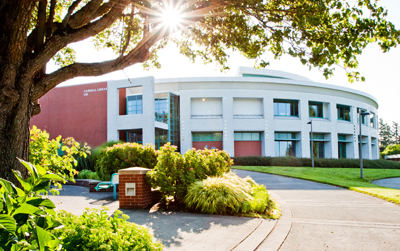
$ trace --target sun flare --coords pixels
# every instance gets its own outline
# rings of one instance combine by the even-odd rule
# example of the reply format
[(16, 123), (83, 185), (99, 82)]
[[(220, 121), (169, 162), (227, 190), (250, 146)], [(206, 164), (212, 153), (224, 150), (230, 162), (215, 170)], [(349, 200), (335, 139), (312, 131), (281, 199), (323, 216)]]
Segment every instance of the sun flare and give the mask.
[(176, 9), (168, 8), (162, 12), (161, 17), (162, 23), (166, 26), (170, 27), (171, 28), (176, 28), (182, 23), (183, 19), (183, 15)]

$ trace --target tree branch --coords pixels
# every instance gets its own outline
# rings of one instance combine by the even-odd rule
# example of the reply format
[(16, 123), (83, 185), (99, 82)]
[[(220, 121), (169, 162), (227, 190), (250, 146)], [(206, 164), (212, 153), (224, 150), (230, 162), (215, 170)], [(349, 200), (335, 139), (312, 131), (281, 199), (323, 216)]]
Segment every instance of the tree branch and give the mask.
[(72, 14), (75, 9), (79, 4), (82, 0), (76, 0), (76, 2), (75, 0), (73, 4), (72, 2), (72, 4), (69, 8), (67, 13), (64, 18), (62, 22), (62, 26), (65, 27), (67, 26), (65, 25), (67, 25)]
[(156, 31), (141, 40), (136, 47), (125, 56), (99, 63), (76, 63), (62, 68), (52, 73), (42, 77), (35, 85), (32, 94), (32, 101), (39, 99), (41, 97), (54, 87), (63, 82), (74, 77), (89, 76), (99, 76), (111, 72), (123, 69), (134, 64), (146, 61), (150, 57), (149, 49), (160, 40), (170, 35), (172, 29), (164, 28)]
[(85, 26), (76, 30), (67, 31), (61, 32), (57, 32), (45, 43), (43, 51), (38, 55), (29, 60), (27, 64), (27, 74), (35, 74), (39, 70), (60, 50), (66, 46), (71, 43), (77, 42), (93, 36), (97, 34), (111, 25), (120, 17), (127, 3), (127, 0), (119, 0), (120, 3), (115, 5), (111, 10), (100, 19)]
[(103, 1), (104, 0), (92, 0), (74, 14), (68, 24), (74, 29), (79, 28), (87, 24), (92, 20), (93, 20), (93, 14), (97, 12), (97, 11), (100, 7)]
[(55, 13), (55, 9), (57, 2), (57, 0), (51, 0), (50, 10), (46, 25), (46, 40), (51, 37), (51, 36), (53, 33), (53, 24)]

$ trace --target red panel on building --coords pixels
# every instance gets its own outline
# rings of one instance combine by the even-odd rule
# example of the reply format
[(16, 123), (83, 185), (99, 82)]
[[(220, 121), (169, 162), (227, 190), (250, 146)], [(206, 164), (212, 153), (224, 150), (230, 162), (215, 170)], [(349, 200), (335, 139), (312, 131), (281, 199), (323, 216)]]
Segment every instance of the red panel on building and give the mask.
[(234, 144), (234, 155), (235, 157), (248, 156), (260, 156), (262, 155), (261, 146), (261, 141), (235, 141)]
[(195, 148), (201, 150), (205, 148), (206, 145), (207, 147), (207, 149), (212, 149), (210, 148), (214, 147), (219, 150), (223, 150), (223, 146), (222, 141), (201, 141), (197, 142), (193, 142), (193, 148)]
[(86, 142), (91, 146), (97, 146), (107, 141), (107, 82), (77, 85), (55, 88), (38, 100), (41, 106), (41, 114), (34, 116), (31, 120), (31, 126), (35, 125), (40, 129), (45, 130), (50, 134), (50, 138), (55, 138), (60, 135), (64, 138), (67, 137), (72, 137), (79, 142)]

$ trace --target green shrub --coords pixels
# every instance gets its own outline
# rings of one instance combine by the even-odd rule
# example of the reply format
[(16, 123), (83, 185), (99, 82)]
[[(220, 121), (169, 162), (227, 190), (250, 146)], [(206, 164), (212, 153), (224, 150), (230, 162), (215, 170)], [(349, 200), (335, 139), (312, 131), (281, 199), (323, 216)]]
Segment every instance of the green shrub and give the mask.
[(47, 194), (49, 190), (51, 182), (57, 181), (62, 182), (66, 181), (59, 175), (50, 173), (44, 168), (38, 165), (32, 165), (31, 163), (19, 160), (28, 170), (29, 178), (24, 179), (19, 172), (13, 171), (15, 175), (20, 182), (23, 190), (17, 187), (12, 183), (0, 178), (0, 250), (19, 250), (23, 251), (32, 250), (58, 250), (59, 244), (59, 240), (49, 231), (62, 225), (59, 221), (55, 219), (54, 203), (50, 200), (42, 196), (42, 194)]
[[(234, 157), (233, 160), (235, 165), (248, 166), (277, 166), (306, 167), (311, 167), (311, 158), (280, 157), (265, 157), (254, 156), (250, 157)], [(314, 167), (333, 168), (360, 168), (360, 163), (359, 159), (326, 159), (314, 158)], [(382, 159), (368, 160), (370, 159), (363, 159), (363, 167), (373, 169), (400, 169), (400, 162), (391, 161)]]
[[(49, 135), (46, 131), (42, 131), (35, 126), (30, 131), (30, 139), (29, 152), (30, 150), (29, 160), (32, 164), (41, 166), (50, 172), (61, 176), (66, 180), (74, 181), (74, 176), (76, 172), (75, 168), (78, 163), (75, 157), (78, 156), (86, 157), (89, 152), (90, 147), (87, 146), (86, 143), (82, 146), (71, 137), (63, 139), (59, 136), (54, 140), (49, 140)], [(60, 187), (62, 187), (60, 183), (56, 181), (55, 184)], [(59, 148), (64, 153), (59, 155)]]
[(145, 167), (150, 169), (154, 168), (157, 163), (157, 154), (153, 146), (149, 145), (143, 146), (139, 144), (135, 143), (124, 143), (122, 144), (116, 144), (112, 146), (107, 148), (101, 152), (96, 162), (95, 170), (97, 174), (101, 180), (110, 180), (113, 173), (117, 173), (119, 169), (122, 169), (130, 167)]
[(77, 176), (77, 179), (87, 179), (100, 180), (100, 179), (96, 172), (93, 172), (89, 170), (83, 170), (79, 172)]
[(170, 196), (174, 197), (175, 201), (179, 202), (183, 199), (186, 194), (188, 186), (196, 180), (194, 168), (190, 167), (191, 166), (185, 164), (185, 159), (180, 153), (176, 152), (177, 146), (172, 146), (168, 143), (159, 149), (158, 156), (158, 160), (157, 164), (154, 169), (148, 172), (147, 177), (153, 188), (159, 187), (161, 193), (164, 199)]
[(84, 170), (88, 170), (95, 171), (95, 169), (96, 163), (101, 152), (112, 146), (116, 144), (122, 144), (125, 142), (121, 141), (108, 141), (99, 146), (95, 148), (90, 149), (90, 151), (86, 157), (82, 156), (74, 156), (78, 163), (75, 169), (78, 171)]
[(265, 213), (265, 211), (273, 206), (273, 202), (270, 199), (269, 193), (267, 191), (265, 186), (263, 185), (259, 185), (255, 184), (253, 187), (253, 193), (252, 191), (253, 200), (250, 201), (251, 211), (257, 213)]
[(87, 209), (81, 216), (77, 216), (60, 209), (57, 215), (60, 221), (64, 223), (64, 228), (53, 230), (53, 234), (61, 239), (62, 250), (91, 250), (95, 251), (99, 250), (124, 250), (128, 251), (133, 250), (162, 250), (163, 245), (159, 242), (154, 242), (153, 237), (146, 228), (126, 221), (129, 217), (118, 210), (109, 219), (105, 209), (100, 210), (96, 209)]
[(168, 143), (159, 149), (158, 162), (155, 168), (147, 174), (149, 180), (153, 188), (159, 187), (164, 199), (170, 196), (174, 197), (175, 201), (182, 202), (187, 192), (188, 186), (197, 180), (202, 180), (209, 176), (220, 176), (230, 171), (230, 167), (233, 162), (225, 151), (211, 150), (206, 149), (204, 150), (189, 150), (183, 157), (180, 153), (176, 152), (177, 147)]
[(186, 165), (192, 168), (195, 172), (195, 176), (197, 180), (202, 180), (210, 176), (220, 176), (225, 173), (230, 171), (230, 167), (233, 163), (229, 156), (225, 151), (221, 151), (214, 149), (208, 149), (200, 150), (192, 149), (187, 151), (184, 155)]

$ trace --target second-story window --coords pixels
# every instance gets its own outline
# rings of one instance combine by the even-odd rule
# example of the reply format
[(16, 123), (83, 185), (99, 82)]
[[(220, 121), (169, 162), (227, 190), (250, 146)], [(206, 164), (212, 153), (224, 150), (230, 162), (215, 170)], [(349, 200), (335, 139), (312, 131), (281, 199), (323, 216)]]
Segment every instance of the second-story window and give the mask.
[(314, 102), (310, 101), (309, 104), (309, 117), (312, 118), (323, 118), (323, 103), (321, 102)]
[(127, 97), (127, 113), (128, 115), (133, 114), (142, 114), (143, 112), (142, 99), (142, 95), (133, 95)]
[(350, 106), (343, 105), (339, 105), (338, 103), (337, 107), (338, 115), (338, 120), (349, 121), (351, 121), (350, 110)]
[(274, 99), (274, 116), (293, 117), (297, 117), (299, 116), (298, 101), (299, 100), (288, 100), (278, 99)]

